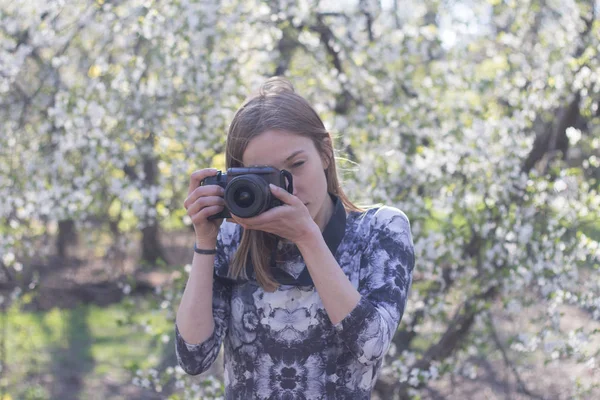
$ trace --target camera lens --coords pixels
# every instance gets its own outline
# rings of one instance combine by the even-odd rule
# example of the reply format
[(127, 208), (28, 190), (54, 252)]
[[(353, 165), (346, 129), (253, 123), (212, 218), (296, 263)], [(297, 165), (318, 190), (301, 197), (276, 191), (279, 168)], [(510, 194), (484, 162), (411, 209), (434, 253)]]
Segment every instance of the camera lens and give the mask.
[(239, 207), (246, 208), (250, 207), (255, 201), (255, 197), (252, 191), (247, 188), (242, 187), (236, 190), (233, 197), (235, 202)]
[(269, 189), (268, 182), (259, 176), (254, 174), (245, 174), (236, 177), (231, 180), (226, 187), (224, 196), (226, 205), (229, 211), (235, 215), (243, 218), (247, 218), (255, 216), (266, 210), (271, 202), (271, 194)]

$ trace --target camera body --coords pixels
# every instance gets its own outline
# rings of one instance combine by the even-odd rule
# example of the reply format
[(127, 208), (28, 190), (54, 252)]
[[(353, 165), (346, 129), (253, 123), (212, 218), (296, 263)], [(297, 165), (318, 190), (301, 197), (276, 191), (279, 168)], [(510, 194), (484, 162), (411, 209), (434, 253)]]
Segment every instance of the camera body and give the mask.
[[(219, 171), (216, 176), (207, 177), (201, 181), (200, 186), (213, 185), (218, 185), (225, 189), (224, 197), (225, 206), (222, 211), (207, 218), (209, 220), (225, 218), (231, 218), (232, 214), (242, 218), (248, 218), (256, 216), (274, 207), (282, 205), (281, 200), (272, 195), (269, 184), (273, 184), (279, 187), (286, 189), (289, 193), (293, 193), (293, 185), (292, 174), (286, 170), (279, 170), (271, 166), (261, 166), (229, 168), (225, 174)], [(286, 188), (286, 178), (288, 183)]]

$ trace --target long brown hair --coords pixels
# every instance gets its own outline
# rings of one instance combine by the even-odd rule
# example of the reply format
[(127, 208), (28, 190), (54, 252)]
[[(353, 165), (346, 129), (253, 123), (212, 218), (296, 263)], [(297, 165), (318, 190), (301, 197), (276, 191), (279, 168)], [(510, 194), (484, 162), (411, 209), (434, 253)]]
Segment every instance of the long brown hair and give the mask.
[[(282, 77), (272, 77), (262, 84), (258, 93), (249, 97), (237, 111), (229, 127), (226, 146), (226, 168), (243, 167), (242, 156), (249, 142), (255, 137), (269, 130), (281, 130), (310, 138), (327, 166), (325, 171), (328, 192), (338, 196), (347, 211), (365, 211), (349, 200), (340, 186), (337, 175), (332, 138), (318, 115), (309, 102), (296, 93), (291, 83)], [(252, 230), (243, 230), (241, 241), (229, 268), (229, 276), (233, 278), (242, 277), (246, 278), (246, 261), (250, 255), (258, 283), (267, 291), (275, 291), (278, 285), (269, 272), (269, 260), (276, 241), (276, 236), (264, 231)]]

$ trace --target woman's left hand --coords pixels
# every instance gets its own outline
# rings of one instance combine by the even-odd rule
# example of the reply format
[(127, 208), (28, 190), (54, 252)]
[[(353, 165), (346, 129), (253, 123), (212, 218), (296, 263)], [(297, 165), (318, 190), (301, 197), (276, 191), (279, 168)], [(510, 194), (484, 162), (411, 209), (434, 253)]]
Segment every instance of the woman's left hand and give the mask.
[(301, 200), (281, 187), (270, 185), (271, 193), (284, 203), (280, 206), (275, 207), (255, 217), (247, 218), (242, 218), (232, 215), (232, 219), (239, 224), (245, 229), (258, 230), (268, 232), (291, 241), (296, 244), (302, 241), (310, 238), (310, 236), (320, 231), (317, 225), (312, 218), (307, 207), (303, 204)]

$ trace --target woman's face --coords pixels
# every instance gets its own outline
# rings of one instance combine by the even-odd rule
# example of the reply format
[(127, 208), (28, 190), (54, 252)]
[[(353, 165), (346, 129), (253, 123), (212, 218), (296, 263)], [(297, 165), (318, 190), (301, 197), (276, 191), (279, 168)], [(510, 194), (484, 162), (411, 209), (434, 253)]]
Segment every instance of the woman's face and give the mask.
[(327, 191), (327, 183), (324, 171), (328, 166), (321, 158), (312, 140), (306, 137), (285, 131), (269, 130), (253, 138), (249, 143), (243, 155), (242, 160), (244, 166), (270, 165), (276, 168), (289, 170), (293, 176), (293, 194), (301, 200), (307, 207), (314, 221), (318, 215), (323, 215), (327, 207), (325, 200), (330, 201)]

